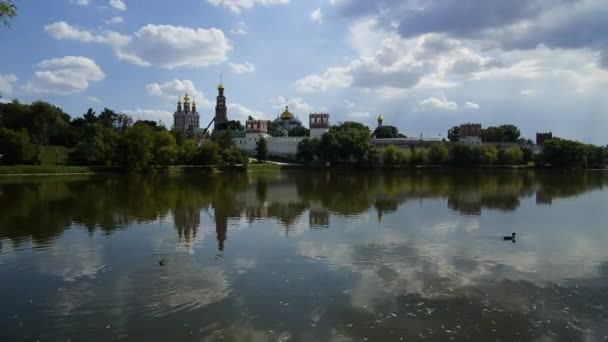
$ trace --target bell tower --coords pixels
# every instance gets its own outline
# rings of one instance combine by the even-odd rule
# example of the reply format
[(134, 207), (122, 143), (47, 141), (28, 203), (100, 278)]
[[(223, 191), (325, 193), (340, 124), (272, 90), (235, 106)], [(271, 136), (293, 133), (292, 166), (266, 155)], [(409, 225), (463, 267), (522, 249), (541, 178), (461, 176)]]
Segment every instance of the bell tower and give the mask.
[(224, 87), (221, 81), (221, 76), (220, 78), (220, 83), (218, 86), (218, 96), (216, 97), (215, 118), (214, 125), (214, 129), (224, 122), (228, 121), (227, 112), (226, 99), (224, 95)]

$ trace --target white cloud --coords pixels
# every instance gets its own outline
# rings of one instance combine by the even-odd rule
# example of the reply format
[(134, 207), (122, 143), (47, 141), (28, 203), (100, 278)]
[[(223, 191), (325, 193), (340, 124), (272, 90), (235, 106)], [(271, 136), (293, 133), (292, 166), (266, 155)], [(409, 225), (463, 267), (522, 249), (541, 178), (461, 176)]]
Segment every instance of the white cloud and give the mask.
[(345, 106), (347, 109), (351, 109), (355, 107), (356, 105), (356, 103), (347, 99), (346, 99), (343, 101)]
[(115, 9), (122, 11), (126, 11), (127, 10), (127, 6), (126, 5), (123, 1), (119, 0), (110, 0), (110, 6), (114, 8)]
[(236, 14), (240, 14), (243, 10), (249, 10), (258, 5), (268, 6), (273, 5), (279, 5), (288, 4), (291, 0), (207, 0), (208, 3), (216, 7), (221, 6), (227, 8), (231, 11)]
[(105, 23), (108, 24), (115, 24), (122, 23), (124, 20), (125, 19), (121, 16), (115, 16), (115, 17), (105, 20)]
[(320, 8), (317, 8), (311, 12), (309, 16), (312, 21), (318, 23), (322, 23), (323, 21), (324, 16)]
[(92, 0), (70, 0), (71, 3), (82, 6), (87, 6), (91, 4), (92, 2)]
[(152, 109), (135, 109), (133, 110), (122, 110), (121, 112), (130, 116), (134, 120), (148, 120), (158, 122), (160, 121), (164, 123), (166, 127), (170, 127), (173, 123), (173, 113), (167, 111)]
[(370, 112), (352, 112), (347, 114), (347, 117), (352, 120), (364, 120), (369, 118), (372, 116)]
[(91, 59), (79, 56), (66, 56), (61, 58), (45, 60), (37, 64), (40, 70), (35, 72), (31, 80), (23, 86), (23, 89), (29, 92), (40, 93), (68, 94), (81, 92), (87, 89), (90, 82), (100, 81), (106, 76), (99, 66)]
[(349, 67), (329, 67), (325, 73), (320, 75), (316, 74), (309, 75), (295, 82), (295, 86), (298, 91), (305, 92), (325, 91), (331, 88), (344, 88), (350, 86), (352, 83), (352, 77), (349, 73)]
[(243, 21), (241, 21), (237, 23), (236, 27), (230, 30), (230, 34), (235, 35), (247, 35), (248, 33), (248, 28), (245, 22)]
[(476, 110), (480, 109), (480, 105), (476, 103), (468, 101), (466, 101), (464, 105), (465, 108), (468, 109)]
[(273, 109), (275, 109), (277, 115), (284, 111), (285, 106), (289, 106), (289, 110), (293, 113), (297, 115), (307, 116), (309, 113), (313, 112), (313, 107), (309, 104), (302, 98), (286, 98), (282, 96), (278, 96), (270, 100)]
[(89, 102), (97, 103), (101, 103), (101, 100), (96, 97), (92, 96), (87, 96), (87, 100), (91, 101)]
[(187, 92), (191, 98), (191, 99), (196, 101), (199, 108), (203, 108), (210, 109), (214, 108), (214, 103), (207, 99), (202, 91), (199, 91), (191, 80), (185, 80), (173, 79), (173, 80), (161, 83), (153, 83), (146, 85), (146, 90), (149, 95), (159, 97), (166, 99), (169, 103), (174, 104), (178, 101), (178, 97), (182, 97)]
[(132, 36), (125, 35), (112, 31), (106, 31), (102, 34), (94, 34), (88, 31), (79, 29), (63, 21), (48, 25), (44, 28), (50, 36), (56, 39), (78, 40), (84, 42), (91, 42), (107, 44), (113, 48), (116, 55), (119, 59), (130, 63), (142, 66), (159, 66), (171, 69), (177, 67), (203, 67), (224, 62), (232, 48), (223, 31), (215, 28), (205, 29), (184, 27), (168, 25), (147, 25), (143, 27)]
[(271, 119), (268, 115), (260, 111), (251, 109), (244, 105), (237, 103), (228, 103), (228, 115), (231, 120), (238, 120), (244, 123), (247, 119), (249, 115), (257, 119)]
[(456, 102), (448, 100), (443, 94), (440, 98), (435, 97), (431, 97), (424, 99), (419, 102), (419, 108), (423, 111), (431, 111), (435, 110), (448, 111), (454, 111), (458, 110), (459, 106)]
[(248, 62), (246, 62), (242, 64), (234, 63), (229, 63), (229, 66), (232, 72), (236, 74), (252, 73), (255, 72), (255, 66)]
[(0, 96), (4, 97), (12, 95), (13, 91), (13, 88), (18, 79), (16, 75), (12, 74), (0, 74)]

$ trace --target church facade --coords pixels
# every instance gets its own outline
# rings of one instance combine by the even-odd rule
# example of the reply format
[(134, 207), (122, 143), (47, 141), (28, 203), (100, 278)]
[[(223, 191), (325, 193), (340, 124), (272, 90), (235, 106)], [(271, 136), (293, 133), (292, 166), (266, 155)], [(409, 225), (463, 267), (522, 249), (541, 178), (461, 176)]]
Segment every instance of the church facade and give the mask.
[(173, 115), (174, 119), (173, 127), (175, 131), (184, 134), (192, 134), (198, 130), (200, 126), (200, 116), (198, 112), (197, 113), (196, 103), (193, 99), (191, 107), (190, 105), (190, 98), (186, 92), (184, 99), (183, 106), (180, 98), (178, 97), (177, 108)]

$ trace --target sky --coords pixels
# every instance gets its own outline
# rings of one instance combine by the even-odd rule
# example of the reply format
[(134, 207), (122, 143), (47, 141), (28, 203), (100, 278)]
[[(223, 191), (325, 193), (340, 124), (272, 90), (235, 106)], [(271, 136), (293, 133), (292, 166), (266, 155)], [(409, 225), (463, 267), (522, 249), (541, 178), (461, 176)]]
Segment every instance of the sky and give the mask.
[(309, 112), (329, 112), (333, 123), (354, 120), (375, 128), (377, 115), (381, 113), (385, 124), (393, 125), (408, 136), (446, 136), (450, 126), (475, 121), (483, 125), (516, 124), (526, 138), (533, 138), (536, 132), (552, 131), (556, 136), (607, 145), (608, 109), (608, 0), (177, 0), (56, 0), (36, 1), (14, 0), (19, 12), (10, 29), (0, 28), (0, 102), (15, 98), (27, 102), (40, 99), (56, 104), (73, 116), (81, 116), (90, 106), (99, 112), (105, 107), (132, 115), (134, 119), (162, 120), (169, 127), (178, 97), (187, 91), (196, 100), (204, 127), (212, 119), (220, 74), (226, 90), (229, 119), (244, 120), (248, 115), (265, 119), (275, 118), (287, 104), (306, 124)]

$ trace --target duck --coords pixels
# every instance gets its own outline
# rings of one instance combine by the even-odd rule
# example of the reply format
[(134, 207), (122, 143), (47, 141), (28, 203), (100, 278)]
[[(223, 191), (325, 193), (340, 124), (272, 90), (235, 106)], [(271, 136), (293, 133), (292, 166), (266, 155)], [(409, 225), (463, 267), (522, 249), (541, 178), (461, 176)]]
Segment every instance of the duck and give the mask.
[(159, 259), (158, 262), (159, 266), (165, 266), (166, 262), (167, 261), (163, 258)]
[(505, 241), (515, 241), (516, 235), (516, 234), (514, 231), (511, 236), (504, 236), (503, 239)]

